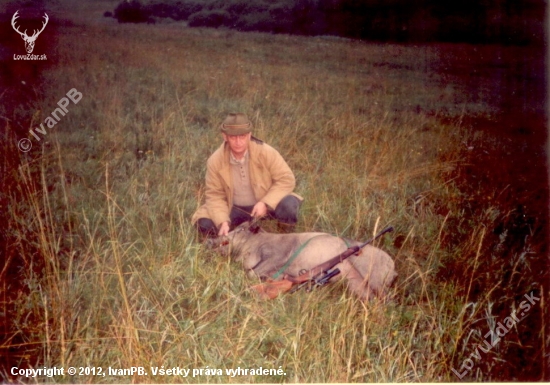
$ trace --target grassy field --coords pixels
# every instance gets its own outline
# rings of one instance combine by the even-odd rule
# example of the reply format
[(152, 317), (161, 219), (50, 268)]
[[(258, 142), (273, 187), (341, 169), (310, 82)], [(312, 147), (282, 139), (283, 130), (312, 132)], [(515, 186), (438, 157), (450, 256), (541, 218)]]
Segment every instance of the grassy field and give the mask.
[[(441, 63), (459, 61), (465, 46), (372, 44), (335, 38), (312, 38), (187, 28), (178, 24), (120, 25), (101, 17), (106, 2), (57, 15), (74, 20), (57, 26), (55, 64), (43, 73), (39, 95), (28, 110), (19, 113), (33, 129), (43, 123), (70, 89), (76, 89), (83, 96), (39, 142), (29, 134), (33, 147), (29, 153), (18, 153), (16, 142), (22, 137), (4, 133), (3, 151), (20, 159), (10, 174), (18, 183), (6, 194), (12, 252), (22, 261), (20, 289), (9, 294), (13, 335), (3, 349), (19, 349), (11, 364), (20, 367), (101, 367), (106, 376), (89, 373), (56, 377), (55, 382), (199, 382), (204, 383), (458, 381), (457, 372), (483, 337), (518, 306), (522, 296), (542, 283), (527, 284), (530, 262), (527, 249), (518, 250), (512, 271), (523, 278), (515, 293), (495, 305), (495, 287), (478, 283), (487, 247), (495, 218), (504, 213), (489, 200), (483, 202), (479, 218), (464, 217), (466, 196), (456, 185), (456, 171), (465, 161), (469, 146), (484, 139), (464, 124), (465, 118), (493, 119), (498, 112), (481, 91), (474, 95), (440, 69)], [(361, 303), (338, 284), (310, 293), (300, 292), (268, 302), (255, 298), (240, 266), (200, 245), (189, 219), (204, 195), (205, 160), (221, 141), (217, 127), (228, 111), (245, 111), (255, 123), (255, 135), (279, 149), (296, 174), (297, 192), (305, 197), (297, 231), (320, 230), (363, 240), (390, 223), (397, 230), (378, 244), (394, 257), (399, 275), (390, 300)], [(510, 353), (530, 330), (528, 352), (544, 364), (547, 342), (543, 297), (523, 321), (478, 361), (463, 379), (473, 380), (515, 380), (521, 375), (501, 367), (517, 368), (524, 361), (510, 362)], [(107, 368), (143, 367), (148, 375), (110, 375)], [(153, 374), (156, 367), (190, 369), (188, 376)], [(272, 369), (268, 375), (230, 374), (229, 369)], [(11, 375), (5, 367), (2, 378), (32, 383), (36, 380)], [(490, 95), (493, 83), (485, 78), (483, 91)], [(461, 243), (449, 241), (449, 234), (460, 232)], [(448, 271), (450, 266), (461, 266), (462, 271)], [(500, 305), (500, 314), (491, 310)]]

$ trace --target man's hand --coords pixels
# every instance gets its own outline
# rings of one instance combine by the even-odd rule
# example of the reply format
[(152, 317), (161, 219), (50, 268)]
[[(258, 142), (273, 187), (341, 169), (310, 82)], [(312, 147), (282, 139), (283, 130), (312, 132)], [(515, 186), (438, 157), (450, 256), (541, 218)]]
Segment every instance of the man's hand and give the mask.
[(229, 227), (229, 222), (223, 222), (220, 227), (218, 234), (218, 236), (227, 236), (229, 232), (230, 226)]
[(253, 208), (252, 213), (251, 211), (251, 216), (256, 218), (257, 217), (262, 217), (266, 215), (268, 210), (267, 209), (267, 205), (263, 202), (261, 201), (257, 203), (256, 204)]

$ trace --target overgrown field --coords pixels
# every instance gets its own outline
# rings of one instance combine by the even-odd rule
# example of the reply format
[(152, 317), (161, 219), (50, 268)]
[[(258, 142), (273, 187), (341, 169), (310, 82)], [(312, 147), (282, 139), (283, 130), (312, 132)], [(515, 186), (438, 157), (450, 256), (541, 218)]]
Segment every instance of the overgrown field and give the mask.
[[(493, 311), (495, 287), (478, 283), (486, 243), (500, 209), (485, 201), (481, 218), (464, 218), (464, 195), (456, 186), (454, 172), (464, 159), (467, 146), (481, 140), (462, 123), (464, 116), (490, 118), (496, 111), (481, 94), (474, 98), (440, 71), (442, 47), (375, 44), (339, 39), (314, 38), (183, 28), (177, 24), (145, 26), (74, 22), (58, 26), (56, 64), (43, 73), (43, 86), (28, 110), (16, 110), (6, 128), (14, 128), (13, 118), (30, 121), (28, 129), (41, 125), (71, 88), (83, 94), (80, 102), (67, 106), (68, 113), (38, 141), (29, 134), (33, 147), (29, 153), (18, 153), (14, 131), (5, 132), (2, 151), (21, 160), (6, 174), (18, 182), (5, 195), (10, 222), (8, 255), (21, 262), (19, 284), (3, 284), (13, 335), (3, 349), (17, 352), (13, 367), (101, 367), (107, 375), (57, 376), (55, 382), (352, 382), (453, 381), (474, 347), (505, 318)], [(304, 197), (298, 231), (322, 230), (363, 241), (389, 223), (397, 229), (378, 244), (394, 257), (399, 275), (389, 300), (361, 303), (340, 285), (282, 296), (270, 302), (258, 299), (248, 290), (255, 282), (246, 278), (240, 265), (204, 248), (189, 221), (203, 196), (206, 158), (222, 142), (217, 128), (226, 113), (233, 111), (247, 112), (255, 124), (254, 134), (279, 150), (297, 175), (297, 192)], [(465, 380), (518, 379), (519, 373), (494, 368), (515, 367), (508, 354), (526, 337), (540, 363), (546, 344), (543, 297), (517, 326), (467, 372)], [(542, 298), (541, 282), (526, 286), (530, 257), (519, 250), (513, 274), (523, 277), (514, 296), (502, 300), (508, 316), (533, 289)], [(149, 376), (112, 376), (106, 368), (144, 367)], [(238, 369), (282, 369), (269, 375), (228, 375), (225, 370)], [(154, 367), (191, 369), (190, 376), (153, 374)], [(36, 380), (14, 376), (5, 367), (1, 377), (30, 383)], [(460, 244), (448, 239), (453, 232), (461, 232)], [(463, 267), (463, 271), (448, 271), (450, 265)], [(193, 378), (193, 370), (205, 369)]]

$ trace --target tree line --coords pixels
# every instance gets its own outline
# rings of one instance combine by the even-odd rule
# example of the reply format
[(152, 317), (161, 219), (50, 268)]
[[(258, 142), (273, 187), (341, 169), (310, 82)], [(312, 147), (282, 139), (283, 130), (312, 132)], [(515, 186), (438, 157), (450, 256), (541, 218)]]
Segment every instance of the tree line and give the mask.
[(156, 22), (169, 18), (179, 21), (187, 21), (190, 27), (224, 27), (238, 30), (307, 35), (329, 35), (370, 40), (406, 42), (444, 41), (453, 42), (519, 44), (544, 43), (545, 0), (464, 0), (452, 2), (442, 2), (438, 0), (176, 0), (152, 0), (146, 3), (136, 0), (124, 0), (115, 8), (114, 13), (106, 12), (105, 16), (112, 16), (122, 23)]

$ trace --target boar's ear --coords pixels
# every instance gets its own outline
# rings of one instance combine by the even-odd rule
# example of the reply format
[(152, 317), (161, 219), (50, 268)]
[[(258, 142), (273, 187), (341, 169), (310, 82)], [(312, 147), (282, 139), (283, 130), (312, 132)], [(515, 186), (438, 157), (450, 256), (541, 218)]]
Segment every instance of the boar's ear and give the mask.
[(260, 231), (260, 227), (258, 223), (256, 223), (252, 224), (249, 228), (249, 231), (254, 234), (256, 234)]

